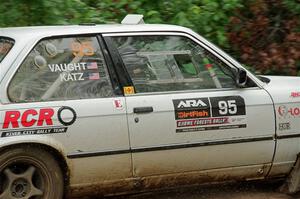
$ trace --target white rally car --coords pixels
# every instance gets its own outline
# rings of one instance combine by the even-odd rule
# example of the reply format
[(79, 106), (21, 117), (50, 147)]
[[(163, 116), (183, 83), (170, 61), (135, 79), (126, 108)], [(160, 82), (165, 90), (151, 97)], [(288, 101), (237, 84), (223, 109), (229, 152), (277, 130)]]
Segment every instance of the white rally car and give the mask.
[(10, 28), (0, 28), (0, 199), (59, 199), (66, 195), (76, 196), (90, 194), (102, 195), (178, 186), (182, 185), (237, 180), (268, 179), (288, 177), (288, 191), (293, 192), (298, 191), (297, 176), (300, 177), (299, 164), (297, 157), (300, 151), (300, 77), (256, 77), (245, 69), (233, 59), (209, 42), (189, 29), (170, 25), (148, 25), (140, 23), (142, 19), (138, 15), (126, 17), (120, 25), (92, 25)]

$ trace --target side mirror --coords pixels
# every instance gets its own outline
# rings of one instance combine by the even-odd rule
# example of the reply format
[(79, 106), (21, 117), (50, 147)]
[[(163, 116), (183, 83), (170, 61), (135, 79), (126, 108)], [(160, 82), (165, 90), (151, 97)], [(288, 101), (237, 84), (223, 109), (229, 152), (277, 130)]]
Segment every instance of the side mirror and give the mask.
[(247, 74), (246, 70), (245, 70), (241, 68), (240, 67), (237, 71), (236, 76), (236, 82), (237, 86), (241, 87), (245, 87), (245, 86), (247, 82)]

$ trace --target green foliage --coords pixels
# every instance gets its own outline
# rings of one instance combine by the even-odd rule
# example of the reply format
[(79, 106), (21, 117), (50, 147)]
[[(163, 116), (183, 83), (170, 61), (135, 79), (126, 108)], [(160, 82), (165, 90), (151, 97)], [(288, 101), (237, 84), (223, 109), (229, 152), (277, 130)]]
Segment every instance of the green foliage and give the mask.
[(230, 17), (235, 9), (242, 7), (241, 0), (184, 0), (186, 1), (178, 0), (167, 0), (163, 1), (157, 0), (121, 0), (113, 2), (110, 0), (105, 0), (93, 5), (93, 1), (84, 1), (88, 6), (96, 8), (97, 11), (105, 16), (104, 21), (120, 21), (127, 13), (133, 13), (144, 14), (146, 23), (159, 23), (176, 24), (182, 26), (188, 27), (200, 33), (205, 37), (209, 39), (213, 42), (224, 47), (228, 47), (228, 44), (226, 34), (226, 26), (229, 22)]
[[(248, 49), (243, 47), (245, 39), (251, 41), (251, 37), (256, 42), (249, 42), (255, 44), (260, 44), (257, 40), (264, 42), (269, 42), (273, 37), (279, 45), (281, 44), (276, 40), (282, 40), (282, 34), (274, 34), (271, 32), (269, 36), (260, 36), (255, 39), (255, 32), (261, 32), (256, 28), (246, 28), (250, 25), (247, 21), (255, 20), (262, 12), (268, 13), (263, 17), (274, 22), (273, 26), (279, 30), (283, 30), (289, 33), (287, 38), (292, 41), (296, 41), (296, 46), (300, 46), (298, 39), (300, 31), (299, 14), (300, 16), (300, 5), (299, 0), (250, 0), (248, 1), (238, 0), (154, 0), (53, 0), (6, 0), (0, 3), (0, 27), (40, 25), (53, 25), (68, 24), (91, 23), (119, 23), (123, 17), (130, 13), (144, 14), (146, 23), (155, 23), (176, 24), (190, 28), (224, 49), (236, 55), (240, 60), (244, 60), (245, 64), (255, 66), (252, 62), (239, 58), (243, 56), (247, 58), (249, 54)], [(294, 62), (290, 61), (296, 70), (300, 71), (299, 58), (297, 58), (298, 48), (295, 50), (291, 49), (295, 55)], [(287, 14), (295, 17), (288, 20), (298, 23), (297, 27), (293, 23), (285, 20)], [(266, 12), (266, 7), (273, 7), (270, 5), (277, 5), (270, 12)], [(289, 10), (287, 12), (278, 12), (277, 8)], [(234, 32), (240, 33), (237, 36), (230, 36)], [(241, 41), (232, 42), (233, 39), (237, 40), (242, 37)], [(263, 26), (265, 21), (257, 20)], [(249, 8), (253, 4), (257, 7)], [(260, 47), (261, 52), (266, 50)], [(236, 22), (232, 23), (234, 16)], [(280, 26), (285, 23), (285, 27)]]
[(50, 0), (52, 1), (44, 0), (17, 0), (19, 1), (12, 0), (8, 0), (0, 3), (0, 9), (1, 16), (0, 21), (0, 27), (13, 26), (17, 26), (40, 25), (50, 25), (67, 24), (78, 23), (85, 20), (89, 19), (90, 20), (92, 16), (93, 10), (88, 7), (82, 2), (79, 0)]
[(300, 4), (298, 0), (283, 0), (283, 5), (291, 12), (295, 15), (298, 15), (299, 17), (300, 13)]
[(11, 26), (46, 25), (69, 24), (74, 24), (90, 22), (97, 23), (113, 23), (120, 22), (123, 17), (129, 13), (133, 13), (144, 14), (146, 23), (162, 23), (175, 24), (188, 27), (200, 33), (205, 37), (209, 39), (213, 42), (219, 45), (228, 47), (226, 32), (226, 26), (233, 11), (237, 8), (242, 7), (241, 0), (235, 0), (167, 0), (163, 1), (157, 0), (101, 0), (101, 1), (87, 0), (20, 0), (16, 2), (15, 0), (9, 0), (0, 4), (0, 11), (1, 15), (0, 22), (0, 27)]
[(228, 34), (232, 50), (239, 54), (238, 58), (248, 65), (250, 65), (260, 72), (266, 74), (297, 75), (300, 68), (300, 11), (299, 13), (300, 3), (297, 3), (296, 0), (252, 0), (244, 3), (245, 7), (241, 9), (237, 12), (237, 16), (231, 18)]

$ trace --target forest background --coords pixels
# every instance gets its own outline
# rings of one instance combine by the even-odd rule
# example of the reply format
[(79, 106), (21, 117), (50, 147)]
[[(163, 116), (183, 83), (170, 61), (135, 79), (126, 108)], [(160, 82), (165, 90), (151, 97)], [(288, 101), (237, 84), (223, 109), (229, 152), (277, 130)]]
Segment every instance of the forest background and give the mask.
[(0, 3), (0, 28), (19, 26), (48, 25), (59, 25), (89, 23), (120, 23), (124, 16), (131, 13), (139, 14), (143, 14), (146, 23), (155, 23), (174, 24), (184, 26), (192, 29), (217, 45), (237, 59), (249, 69), (258, 74), (287, 75), (296, 75), (300, 76), (300, 0), (6, 0)]

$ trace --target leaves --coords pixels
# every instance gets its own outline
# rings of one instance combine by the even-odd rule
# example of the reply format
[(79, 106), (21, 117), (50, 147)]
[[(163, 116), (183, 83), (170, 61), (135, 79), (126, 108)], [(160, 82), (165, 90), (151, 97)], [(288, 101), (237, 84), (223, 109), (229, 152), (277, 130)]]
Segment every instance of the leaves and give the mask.
[(300, 22), (299, 18), (300, 12), (295, 16), (293, 8), (297, 9), (298, 4), (293, 0), (258, 0), (254, 1), (250, 1), (245, 4), (245, 8), (239, 10), (239, 16), (231, 17), (229, 38), (234, 51), (240, 55), (240, 60), (255, 68), (257, 72), (268, 74), (295, 75), (299, 74), (300, 64), (300, 32), (296, 30), (300, 27)]
[(188, 27), (192, 29), (232, 54), (247, 65), (252, 66), (258, 71), (265, 73), (274, 73), (299, 74), (300, 68), (299, 53), (300, 39), (300, 5), (299, 0), (251, 0), (247, 1), (237, 0), (163, 0), (103, 0), (99, 1), (89, 0), (7, 0), (0, 3), (0, 27), (15, 26), (44, 25), (72, 24), (87, 23), (118, 23), (128, 14), (133, 13), (144, 14), (146, 23), (167, 24), (174, 24)]

